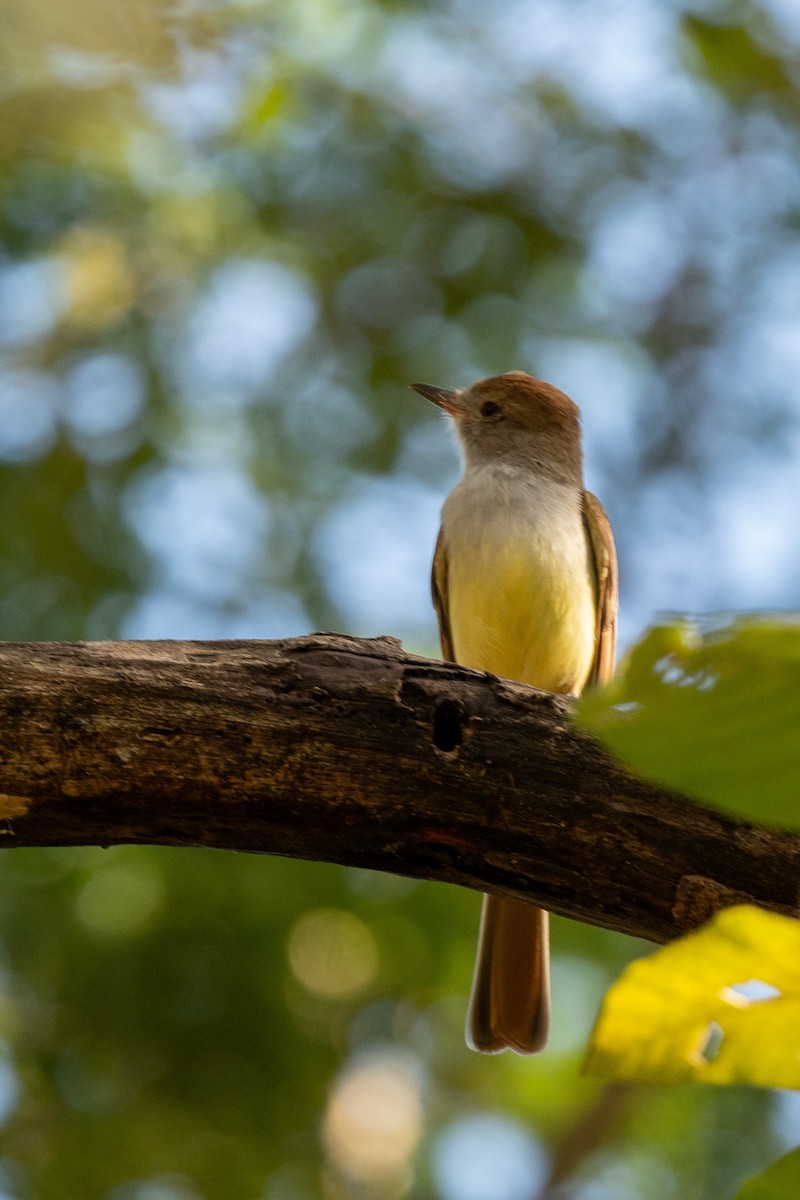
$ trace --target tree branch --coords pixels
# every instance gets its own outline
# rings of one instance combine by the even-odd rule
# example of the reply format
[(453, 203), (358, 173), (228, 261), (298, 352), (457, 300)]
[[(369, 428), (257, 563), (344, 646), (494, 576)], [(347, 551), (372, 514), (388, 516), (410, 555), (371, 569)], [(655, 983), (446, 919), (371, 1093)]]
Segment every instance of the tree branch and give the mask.
[(467, 669), (407, 655), (393, 639), (365, 641), (330, 634), (275, 642), (141, 642), (0, 644), (0, 840), (5, 846), (134, 843), (209, 846), (356, 865), (524, 897), (569, 917), (662, 942), (697, 925), (721, 907), (744, 901), (789, 914), (797, 910), (800, 837), (741, 824), (632, 776), (569, 720), (569, 701)]

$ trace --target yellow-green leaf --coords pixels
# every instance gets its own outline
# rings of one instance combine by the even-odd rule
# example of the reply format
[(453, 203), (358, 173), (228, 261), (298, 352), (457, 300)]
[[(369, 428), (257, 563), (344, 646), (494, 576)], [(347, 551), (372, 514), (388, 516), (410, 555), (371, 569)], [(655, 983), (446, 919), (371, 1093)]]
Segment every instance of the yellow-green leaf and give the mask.
[(738, 24), (727, 25), (705, 20), (693, 14), (683, 16), (682, 27), (688, 44), (694, 49), (701, 67), (712, 82), (735, 99), (746, 99), (755, 95), (774, 93), (792, 94), (794, 85), (783, 61), (780, 40), (772, 38), (773, 50), (766, 40), (758, 41), (749, 28)]
[(609, 745), (613, 752), (642, 774), (752, 821), (800, 828), (800, 623), (797, 619), (755, 618), (743, 618), (704, 634), (688, 622), (654, 628), (640, 642), (608, 689), (587, 696), (578, 709), (578, 718)]
[(771, 1165), (766, 1171), (747, 1181), (736, 1195), (735, 1200), (796, 1200), (800, 1193), (800, 1149), (795, 1149)]
[(706, 926), (631, 964), (606, 995), (591, 1040), (585, 1069), (590, 1073), (628, 1080), (654, 1083), (703, 1082), (722, 1084), (742, 1083), (800, 1089), (800, 921), (766, 912), (750, 905), (723, 910)]

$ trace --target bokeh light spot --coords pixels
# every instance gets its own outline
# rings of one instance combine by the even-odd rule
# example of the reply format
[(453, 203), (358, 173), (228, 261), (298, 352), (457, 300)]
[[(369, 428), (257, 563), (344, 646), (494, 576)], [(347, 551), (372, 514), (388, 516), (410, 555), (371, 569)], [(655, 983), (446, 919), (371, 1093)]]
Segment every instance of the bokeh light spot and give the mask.
[(164, 887), (161, 874), (143, 860), (135, 865), (117, 863), (94, 870), (79, 892), (75, 902), (78, 917), (91, 932), (104, 937), (123, 938), (142, 934), (152, 926), (162, 907), (164, 899)]
[(36, 261), (16, 263), (0, 270), (0, 345), (24, 344), (47, 335), (60, 314), (62, 303), (57, 270), (50, 258)]
[(320, 997), (337, 1000), (349, 998), (365, 991), (375, 980), (379, 965), (379, 954), (375, 939), (368, 927), (359, 919), (346, 911), (333, 909), (316, 909), (302, 915), (291, 930), (288, 941), (288, 956), (292, 971), (298, 981), (309, 991)]
[(546, 1166), (545, 1154), (532, 1134), (517, 1122), (497, 1114), (485, 1113), (472, 1115), (452, 1123), (438, 1138), (434, 1152), (434, 1171), (443, 1200), (524, 1200), (537, 1194)]
[(90, 356), (80, 361), (71, 370), (67, 378), (67, 392), (64, 407), (64, 416), (71, 429), (81, 435), (98, 437), (114, 433), (133, 422), (141, 412), (144, 396), (144, 389), (141, 371), (133, 360), (123, 355), (107, 353)]
[(403, 1184), (401, 1189), (392, 1189), (394, 1195), (400, 1194), (411, 1181), (409, 1168), (422, 1134), (423, 1120), (422, 1080), (415, 1061), (401, 1052), (387, 1049), (374, 1052), (348, 1067), (338, 1080), (329, 1099), (323, 1123), (323, 1141), (332, 1165), (350, 1180), (365, 1185), (394, 1180)]
[(379, 481), (365, 480), (354, 487), (320, 524), (317, 542), (319, 556), (327, 573), (329, 590), (354, 632), (368, 636), (433, 623), (429, 591), (430, 551), (435, 542), (442, 496), (433, 489), (406, 479), (394, 478)]
[(0, 458), (10, 462), (20, 462), (41, 457), (51, 446), (55, 437), (55, 409), (58, 396), (58, 387), (53, 377), (45, 371), (20, 369), (0, 372)]
[(134, 299), (135, 287), (126, 247), (120, 239), (111, 232), (96, 226), (79, 226), (70, 231), (64, 239), (61, 255), (61, 280), (69, 319), (74, 325), (87, 330), (99, 330), (116, 320), (129, 309)]
[(316, 317), (317, 307), (310, 281), (300, 273), (274, 262), (245, 259), (223, 262), (211, 276), (206, 292), (199, 300), (188, 323), (182, 361), (178, 366), (186, 396), (212, 389), (231, 388), (246, 391), (262, 387), (279, 363), (309, 332)]
[(10, 1048), (6, 1043), (0, 1043), (0, 1125), (5, 1124), (16, 1109), (20, 1094), (20, 1085), (18, 1076), (11, 1060)]

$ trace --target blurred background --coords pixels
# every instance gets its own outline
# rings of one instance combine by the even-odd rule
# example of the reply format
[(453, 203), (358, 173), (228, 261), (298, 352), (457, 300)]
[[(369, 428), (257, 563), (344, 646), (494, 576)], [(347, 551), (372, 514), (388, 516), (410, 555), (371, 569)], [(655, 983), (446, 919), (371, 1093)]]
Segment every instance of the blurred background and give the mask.
[[(588, 484), (606, 503), (622, 560), (622, 642), (629, 645), (659, 612), (797, 607), (800, 584), (800, 127), (800, 9), (794, 0), (512, 0), (291, 0), (72, 0), (3, 0), (0, 64), (0, 638), (273, 638), (323, 629), (399, 636), (410, 651), (438, 653), (427, 578), (441, 500), (459, 471), (447, 423), (406, 384), (464, 385), (483, 375), (523, 368), (566, 389), (584, 409)], [(480, 899), (466, 891), (331, 867), (222, 853), (121, 847), (13, 852), (0, 860), (0, 1200), (689, 1200), (725, 1200), (745, 1176), (800, 1139), (800, 1110), (791, 1096), (740, 1089), (613, 1090), (579, 1077), (581, 1054), (604, 988), (641, 943), (556, 920), (553, 1046), (536, 1061), (470, 1055), (461, 1036)]]

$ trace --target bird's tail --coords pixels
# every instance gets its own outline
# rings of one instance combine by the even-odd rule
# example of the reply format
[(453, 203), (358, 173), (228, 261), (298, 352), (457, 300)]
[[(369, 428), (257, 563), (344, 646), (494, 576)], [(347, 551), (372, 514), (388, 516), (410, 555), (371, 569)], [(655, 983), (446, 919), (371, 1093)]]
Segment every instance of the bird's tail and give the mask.
[(496, 1053), (508, 1047), (519, 1054), (531, 1054), (543, 1049), (548, 1037), (550, 1017), (549, 946), (549, 917), (546, 911), (521, 901), (486, 894), (483, 901), (477, 956), (466, 1028), (466, 1036), (469, 1047), (484, 1053)]

